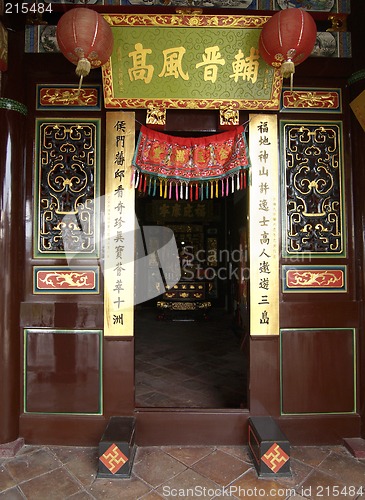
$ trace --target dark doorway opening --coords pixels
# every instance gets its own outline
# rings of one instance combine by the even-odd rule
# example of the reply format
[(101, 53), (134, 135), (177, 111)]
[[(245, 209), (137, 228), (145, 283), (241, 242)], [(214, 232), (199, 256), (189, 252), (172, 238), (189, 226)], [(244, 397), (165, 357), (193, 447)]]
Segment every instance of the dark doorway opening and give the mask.
[[(135, 405), (140, 408), (247, 408), (248, 342), (248, 306), (247, 203), (247, 194), (244, 189), (225, 197), (198, 201), (172, 200), (140, 194), (136, 194), (136, 213), (140, 227), (153, 225), (168, 227), (173, 231), (180, 258), (181, 277), (178, 284), (179, 300), (177, 308), (173, 289), (135, 307)], [(198, 301), (206, 303), (207, 307), (195, 307), (193, 303), (198, 296)], [(166, 306), (161, 309), (161, 302)]]

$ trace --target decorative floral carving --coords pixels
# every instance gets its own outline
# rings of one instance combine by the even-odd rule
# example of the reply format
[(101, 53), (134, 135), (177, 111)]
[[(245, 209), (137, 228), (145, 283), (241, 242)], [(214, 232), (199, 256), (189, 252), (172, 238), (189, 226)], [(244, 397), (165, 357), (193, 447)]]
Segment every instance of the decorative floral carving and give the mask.
[(286, 196), (286, 218), (287, 222), (286, 249), (289, 254), (298, 252), (339, 254), (344, 252), (342, 202), (341, 133), (340, 126), (336, 124), (317, 124), (308, 122), (301, 124), (295, 123), (285, 124), (284, 129), (285, 154)]

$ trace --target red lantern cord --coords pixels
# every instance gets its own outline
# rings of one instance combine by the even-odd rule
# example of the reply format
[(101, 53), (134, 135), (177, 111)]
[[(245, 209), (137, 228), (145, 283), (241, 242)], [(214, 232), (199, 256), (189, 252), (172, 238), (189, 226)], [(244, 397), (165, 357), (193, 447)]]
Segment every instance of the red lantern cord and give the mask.
[(71, 62), (77, 65), (75, 72), (80, 77), (79, 90), (81, 86), (83, 78), (88, 75), (91, 69), (99, 67), (107, 62), (112, 52), (113, 46), (113, 36), (111, 28), (101, 15), (95, 11), (87, 8), (75, 8), (66, 12), (58, 21), (56, 34), (59, 47), (64, 56)]
[(291, 89), (293, 84), (293, 77), (295, 70), (295, 66), (303, 62), (311, 54), (316, 40), (317, 30), (316, 25), (311, 15), (299, 8), (290, 8), (279, 12), (272, 16), (265, 24), (262, 29), (259, 41), (259, 49), (261, 57), (269, 64), (274, 67), (280, 68), (283, 78), (291, 77)]

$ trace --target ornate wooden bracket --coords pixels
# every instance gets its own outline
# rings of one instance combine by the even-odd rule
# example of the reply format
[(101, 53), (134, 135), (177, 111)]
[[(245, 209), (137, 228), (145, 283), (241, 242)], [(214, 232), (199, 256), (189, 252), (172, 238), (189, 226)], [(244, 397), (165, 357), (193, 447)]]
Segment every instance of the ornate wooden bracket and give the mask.
[(154, 105), (149, 105), (147, 110), (146, 123), (146, 124), (151, 125), (166, 125), (166, 109), (164, 108), (159, 108), (152, 106)]
[(239, 125), (239, 111), (238, 109), (234, 109), (231, 107), (224, 107), (220, 108), (220, 125), (223, 126), (230, 126)]
[(328, 19), (331, 23), (331, 27), (326, 30), (326, 31), (331, 32), (343, 32), (347, 31), (347, 15), (345, 14), (331, 14), (328, 18)]
[(200, 15), (203, 13), (203, 9), (195, 8), (179, 8), (175, 10), (177, 14), (186, 15)]

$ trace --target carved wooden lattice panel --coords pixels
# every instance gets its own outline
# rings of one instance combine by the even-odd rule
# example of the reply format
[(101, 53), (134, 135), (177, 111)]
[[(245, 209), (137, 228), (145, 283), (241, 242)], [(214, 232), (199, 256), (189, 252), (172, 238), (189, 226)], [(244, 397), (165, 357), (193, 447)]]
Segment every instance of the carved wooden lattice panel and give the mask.
[(37, 160), (35, 180), (35, 247), (34, 252), (36, 257), (65, 257), (66, 253), (70, 255), (79, 254), (89, 257), (97, 253), (98, 242), (96, 218), (97, 214), (96, 205), (98, 201), (98, 170), (99, 120), (87, 121), (78, 120), (68, 121), (52, 121), (39, 119), (37, 123)]
[(343, 229), (344, 223), (344, 215), (343, 211), (344, 201), (343, 184), (342, 133), (341, 122), (282, 122), (282, 136), (283, 170), (285, 177), (285, 196), (284, 225), (285, 229), (283, 254), (307, 253), (312, 255), (341, 256), (345, 254)]

